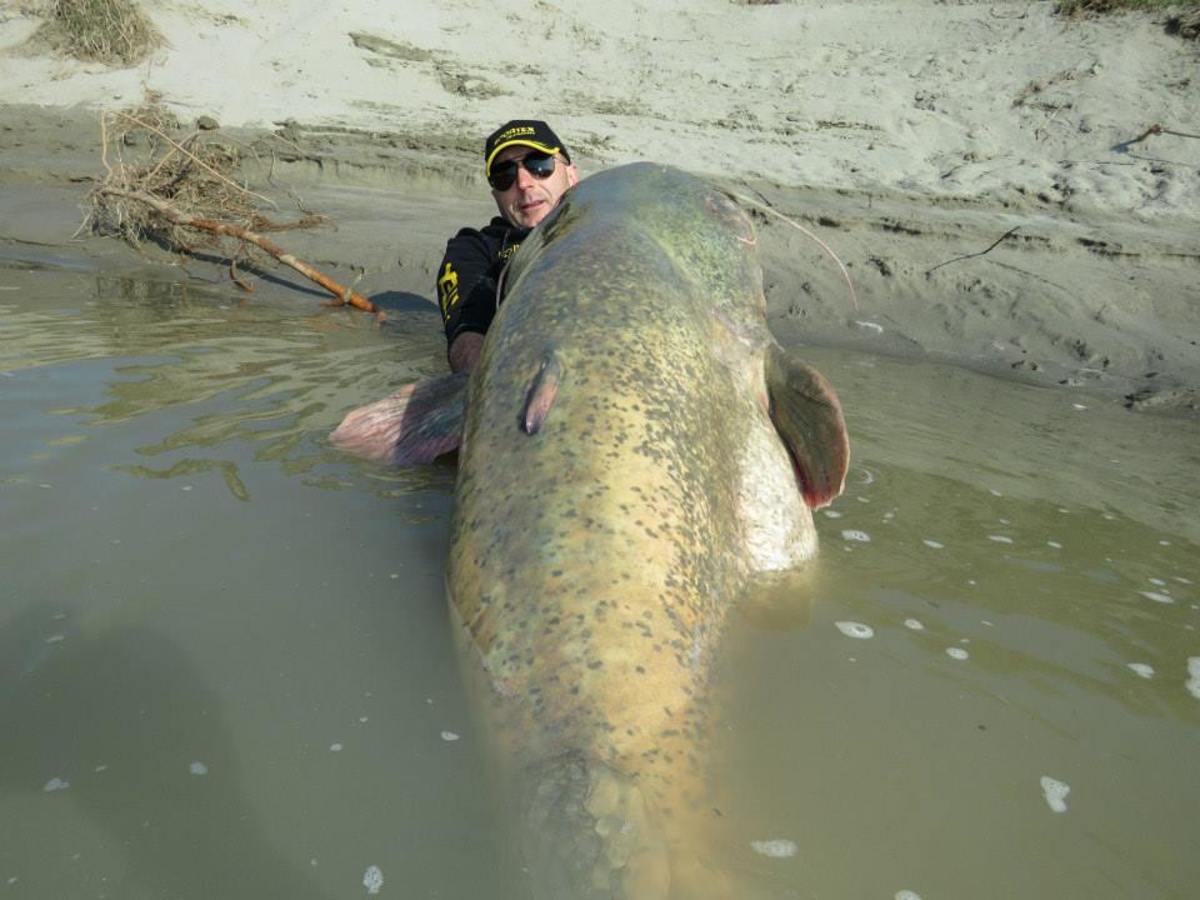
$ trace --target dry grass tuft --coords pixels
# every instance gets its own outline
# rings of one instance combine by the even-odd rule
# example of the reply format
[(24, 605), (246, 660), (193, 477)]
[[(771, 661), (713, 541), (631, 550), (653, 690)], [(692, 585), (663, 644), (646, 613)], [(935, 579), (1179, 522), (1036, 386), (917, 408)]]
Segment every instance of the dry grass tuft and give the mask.
[(155, 49), (164, 43), (164, 38), (134, 0), (51, 0), (46, 13), (48, 20), (36, 36), (53, 47), (82, 60), (95, 61), (114, 66), (130, 66), (142, 61)]
[(1109, 13), (1126, 10), (1162, 10), (1172, 7), (1200, 6), (1200, 0), (1061, 0), (1055, 10), (1061, 15), (1072, 17)]
[(1073, 19), (1129, 11), (1172, 11), (1164, 23), (1167, 33), (1191, 40), (1200, 39), (1200, 0), (1061, 0), (1054, 10), (1057, 14)]

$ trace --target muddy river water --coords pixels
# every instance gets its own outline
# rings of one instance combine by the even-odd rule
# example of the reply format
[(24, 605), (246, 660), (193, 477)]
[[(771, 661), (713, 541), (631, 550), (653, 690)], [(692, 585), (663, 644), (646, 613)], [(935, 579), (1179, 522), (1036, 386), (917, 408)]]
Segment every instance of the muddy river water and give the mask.
[[(395, 309), (387, 326), (284, 293), (246, 300), (190, 282), (106, 276), (88, 266), (49, 259), (0, 261), (0, 898), (522, 897), (519, 866), (506, 849), (507, 815), (491, 803), (490, 767), (469, 712), (449, 629), (442, 584), (454, 479), (452, 463), (399, 472), (345, 458), (324, 440), (344, 411), (443, 365), (436, 314), (415, 303)], [(817, 517), (823, 549), (803, 592), (751, 604), (734, 616), (715, 678), (714, 792), (724, 820), (718, 858), (771, 896), (805, 898), (1192, 898), (1200, 893), (1196, 832), (1200, 795), (1200, 426), (1132, 414), (1099, 398), (1035, 388), (961, 370), (814, 348), (808, 355), (841, 392), (856, 454), (844, 496)]]

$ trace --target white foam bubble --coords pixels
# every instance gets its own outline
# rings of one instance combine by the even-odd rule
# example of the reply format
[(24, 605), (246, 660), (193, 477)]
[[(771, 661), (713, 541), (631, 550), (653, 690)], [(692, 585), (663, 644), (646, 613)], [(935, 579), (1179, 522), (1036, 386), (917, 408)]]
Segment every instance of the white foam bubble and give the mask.
[(344, 749), (344, 745), (340, 742), (336, 742), (331, 744), (329, 748), (330, 752), (339, 752)]
[(440, 736), (443, 741), (450, 742), (458, 741), (460, 739), (460, 735), (452, 731), (446, 730), (442, 731)]
[(1004, 495), (1000, 491), (993, 488), (989, 488), (989, 493), (996, 497), (1001, 497)]
[(938, 541), (931, 539), (922, 539), (922, 543), (926, 546), (933, 549), (943, 549), (945, 545)]
[(1165, 587), (1167, 586), (1167, 582), (1161, 579), (1154, 577), (1149, 577), (1148, 581), (1156, 586)]
[(52, 644), (61, 642), (65, 640), (65, 635), (61, 634), (55, 634), (45, 639), (45, 643)]
[(1180, 583), (1187, 585), (1191, 585), (1193, 582), (1186, 577), (1178, 576), (1174, 576), (1174, 580)]
[(751, 841), (750, 845), (755, 852), (761, 855), (772, 858), (789, 858), (795, 856), (798, 850), (797, 844), (793, 841), (785, 839), (770, 839), (766, 840)]
[(208, 774), (208, 768), (202, 761), (192, 761), (189, 766), (189, 771), (192, 775), (201, 776)]
[(992, 534), (987, 536), (989, 541), (1005, 544), (1013, 544), (1014, 542), (1012, 538), (1004, 535)]
[(1088, 408), (1086, 405), (1077, 403), (1072, 403), (1072, 407), (1076, 410), (1081, 410), (1079, 411), (1085, 410)]
[(823, 510), (823, 514), (827, 517), (832, 519), (836, 519), (840, 518), (844, 515), (839, 511), (831, 509)]
[(870, 542), (871, 538), (867, 533), (859, 530), (843, 530), (841, 534), (844, 540), (859, 542)]
[(854, 323), (861, 328), (873, 331), (878, 334), (882, 334), (884, 331), (884, 327), (875, 322), (867, 320), (854, 320)]
[(914, 891), (904, 889), (897, 892), (894, 896), (896, 900), (922, 900), (919, 894)]
[(946, 648), (945, 653), (952, 658), (961, 661), (966, 661), (969, 657), (969, 652), (964, 649), (957, 647)]
[(908, 618), (903, 623), (908, 629), (915, 631), (921, 631), (925, 629), (925, 626), (918, 620), (914, 618)]
[(1153, 667), (1148, 664), (1142, 663), (1128, 663), (1126, 667), (1144, 679), (1149, 679), (1153, 677), (1155, 673)]
[(1049, 540), (1046, 542), (1049, 547), (1056, 549), (1061, 549), (1064, 547), (1059, 541)]
[(1171, 546), (1171, 542), (1168, 540), (1160, 540), (1159, 539), (1158, 544), (1162, 546)]
[(1170, 595), (1161, 592), (1147, 591), (1140, 591), (1140, 595), (1157, 603), (1168, 604), (1172, 604), (1176, 601)]
[(1040, 782), (1044, 798), (1050, 809), (1056, 813), (1063, 813), (1067, 811), (1066, 799), (1071, 789), (1067, 784), (1049, 776), (1042, 776)]
[(384, 881), (383, 875), (381, 869), (375, 865), (371, 865), (365, 870), (362, 881), (363, 885), (366, 889), (368, 894), (375, 895), (379, 893), (383, 885)]
[(850, 621), (839, 621), (834, 624), (845, 636), (857, 639), (868, 639), (874, 637), (874, 631), (870, 626), (862, 623)]
[(43, 785), (43, 791), (48, 792), (54, 792), (69, 789), (70, 783), (64, 779), (57, 777), (53, 777)]
[(1196, 699), (1200, 699), (1200, 656), (1189, 658), (1187, 664), (1189, 678), (1185, 684), (1190, 694)]

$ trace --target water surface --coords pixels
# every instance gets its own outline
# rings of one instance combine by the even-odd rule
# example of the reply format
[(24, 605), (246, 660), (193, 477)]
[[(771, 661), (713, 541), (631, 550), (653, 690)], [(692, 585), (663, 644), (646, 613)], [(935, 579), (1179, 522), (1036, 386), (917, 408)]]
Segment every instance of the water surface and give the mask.
[[(4, 258), (0, 273), (0, 892), (13, 897), (215, 898), (521, 897), (519, 869), (505, 851), (508, 822), (489, 800), (493, 787), (455, 661), (441, 585), (455, 472), (450, 464), (400, 472), (347, 459), (324, 442), (344, 411), (443, 365), (436, 313), (414, 307), (395, 311), (388, 326), (281, 291), (247, 299), (191, 281), (111, 276), (60, 261)], [(716, 680), (715, 794), (723, 816), (721, 861), (780, 897), (969, 897), (1190, 898), (1200, 891), (1200, 856), (1195, 851), (1200, 715), (1199, 591), (1200, 428), (1134, 415), (1092, 399), (929, 365), (812, 350), (846, 405), (856, 455), (846, 494), (818, 517), (823, 549), (805, 592), (735, 615)]]

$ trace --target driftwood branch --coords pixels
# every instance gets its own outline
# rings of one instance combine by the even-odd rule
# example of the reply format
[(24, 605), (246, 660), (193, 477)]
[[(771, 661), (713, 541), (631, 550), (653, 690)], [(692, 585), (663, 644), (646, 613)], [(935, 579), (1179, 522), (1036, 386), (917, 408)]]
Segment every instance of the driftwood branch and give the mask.
[(1130, 140), (1115, 145), (1111, 150), (1121, 153), (1128, 152), (1129, 148), (1148, 139), (1152, 136), (1165, 134), (1180, 137), (1195, 139), (1200, 139), (1200, 134), (1195, 134), (1183, 132), (1166, 128), (1157, 123), (1152, 125), (1138, 136)]
[(146, 204), (173, 224), (207, 232), (218, 236), (229, 237), (255, 245), (268, 253), (280, 262), (292, 268), (319, 285), (336, 298), (336, 304), (348, 304), (367, 312), (378, 313), (377, 308), (372, 302), (346, 286), (340, 284), (263, 236), (244, 227), (184, 213), (159, 198), (141, 191), (128, 191), (102, 185), (97, 191)]
[(942, 267), (950, 264), (956, 262), (985, 255), (1018, 230), (1021, 226), (1017, 225), (1010, 229), (1002, 235), (984, 250), (978, 252), (962, 255), (943, 262), (929, 269), (925, 272), (926, 278), (930, 277), (933, 272)]

